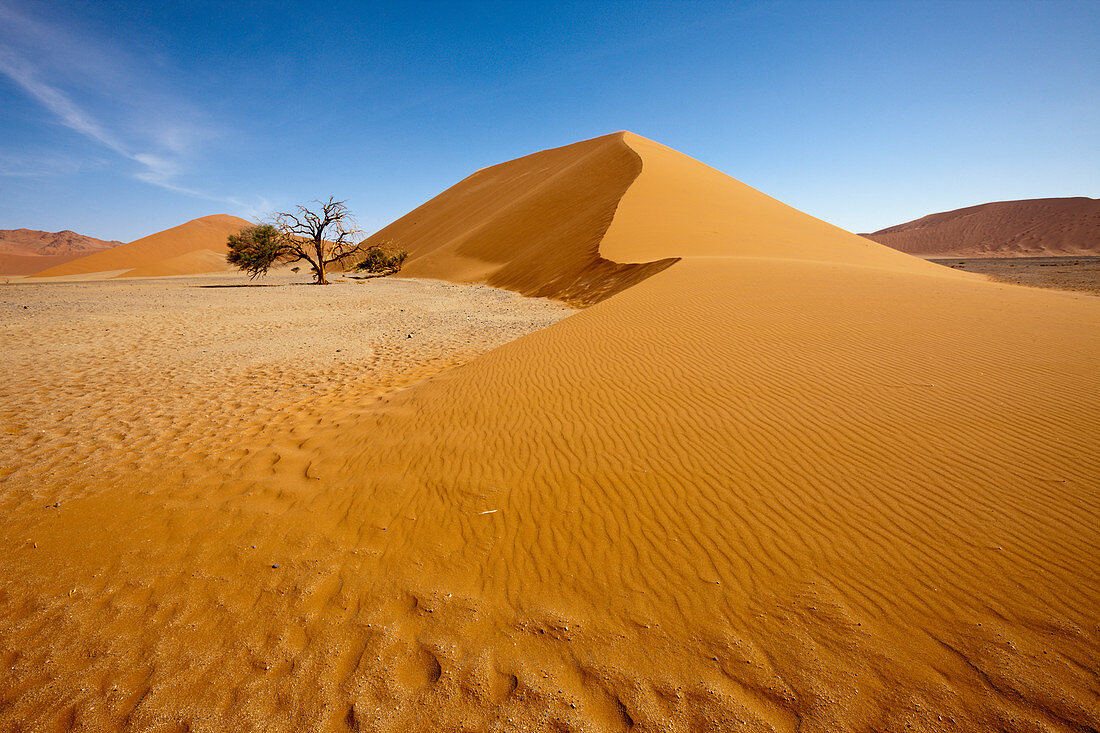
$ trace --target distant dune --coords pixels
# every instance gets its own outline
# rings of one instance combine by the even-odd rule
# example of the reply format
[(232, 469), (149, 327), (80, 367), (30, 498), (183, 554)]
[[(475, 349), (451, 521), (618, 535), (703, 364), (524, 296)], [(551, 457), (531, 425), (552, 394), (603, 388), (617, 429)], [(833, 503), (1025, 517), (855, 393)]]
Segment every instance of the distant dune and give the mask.
[(91, 253), (111, 248), (123, 244), (117, 241), (106, 241), (78, 234), (72, 231), (48, 232), (25, 229), (0, 230), (0, 275), (28, 275), (73, 260)]
[(122, 276), (133, 276), (138, 273), (162, 275), (179, 275), (218, 271), (228, 269), (223, 258), (219, 261), (201, 253), (206, 252), (219, 253), (224, 258), (227, 236), (250, 224), (247, 220), (224, 214), (203, 217), (111, 249), (91, 254), (35, 273), (34, 277), (48, 277), (86, 275), (91, 273), (123, 271)]
[(1100, 254), (1100, 199), (1075, 197), (996, 202), (926, 216), (917, 220), (880, 230), (863, 236), (901, 251), (920, 256), (1001, 257), (1026, 256), (1091, 255)]
[[(813, 218), (672, 149), (630, 133), (617, 133), (480, 170), (375, 235), (411, 252), (405, 275), (484, 282), (591, 306), (451, 370), (382, 394), (368, 381), (285, 399), (275, 391), (298, 375), (275, 374), (259, 403), (219, 388), (215, 399), (234, 415), (177, 429), (174, 443), (129, 433), (129, 411), (161, 409), (138, 389), (122, 389), (118, 416), (93, 392), (94, 429), (110, 443), (36, 485), (21, 474), (2, 515), (0, 557), (10, 579), (0, 594), (0, 639), (11, 652), (0, 682), (8, 725), (210, 729), (407, 730), (1100, 730), (1096, 685), (1100, 637), (1100, 298), (995, 283), (913, 257)], [(50, 392), (49, 419), (64, 439), (54, 447), (28, 428), (17, 433), (46, 458), (87, 449)], [(373, 318), (391, 345), (424, 336)], [(57, 353), (73, 395), (88, 397), (82, 375)], [(318, 298), (352, 296), (368, 284), (319, 289)], [(335, 356), (333, 374), (368, 374)], [(357, 338), (358, 323), (317, 323)], [(7, 402), (13, 426), (24, 408), (18, 394)], [(249, 300), (260, 310), (271, 307), (264, 287)], [(226, 362), (196, 355), (197, 373)], [(181, 367), (170, 383), (187, 390), (188, 370)]]
[(196, 249), (176, 256), (142, 265), (119, 275), (124, 278), (198, 274), (222, 271), (232, 269), (227, 264), (225, 258), (225, 250), (217, 251), (210, 249)]

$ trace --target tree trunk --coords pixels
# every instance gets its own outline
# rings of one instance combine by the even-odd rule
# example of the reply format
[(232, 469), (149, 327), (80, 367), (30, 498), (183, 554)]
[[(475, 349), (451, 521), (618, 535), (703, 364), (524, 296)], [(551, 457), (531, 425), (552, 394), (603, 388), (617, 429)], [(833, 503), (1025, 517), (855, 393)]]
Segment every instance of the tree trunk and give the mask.
[(326, 279), (325, 272), (325, 262), (323, 246), (320, 232), (318, 232), (314, 243), (317, 258), (317, 262), (315, 268), (316, 280), (315, 284), (322, 285), (326, 285), (330, 282)]

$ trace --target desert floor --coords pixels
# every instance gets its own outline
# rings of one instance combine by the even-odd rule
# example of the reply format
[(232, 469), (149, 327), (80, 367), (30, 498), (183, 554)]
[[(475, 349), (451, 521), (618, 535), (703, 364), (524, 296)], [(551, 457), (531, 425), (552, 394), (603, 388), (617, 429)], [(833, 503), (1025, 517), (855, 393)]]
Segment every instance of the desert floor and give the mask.
[[(322, 420), (325, 404), (367, 404), (576, 312), (560, 304), (487, 287), (408, 279), (351, 280), (337, 273), (335, 284), (320, 289), (287, 272), (254, 282), (235, 274), (173, 278), (44, 283), (13, 278), (0, 287), (0, 361), (6, 378), (0, 383), (0, 532), (5, 556), (24, 553), (44, 574), (35, 578), (8, 568), (0, 576), (0, 728), (48, 729), (82, 723), (98, 729), (122, 724), (119, 712), (133, 705), (131, 681), (143, 666), (142, 659), (115, 660), (108, 673), (88, 658), (71, 669), (80, 688), (57, 689), (58, 658), (43, 645), (42, 633), (52, 636), (81, 614), (104, 605), (142, 603), (114, 571), (118, 562), (144, 564), (148, 547), (127, 547), (119, 557), (92, 556), (79, 538), (57, 531), (76, 503), (118, 480), (130, 487), (172, 465), (181, 468), (181, 482), (152, 501), (161, 507), (197, 500), (234, 466), (255, 456), (308, 474), (308, 423)], [(58, 599), (45, 590), (71, 567), (88, 561), (109, 563), (82, 580), (97, 587)], [(222, 547), (234, 553), (260, 545), (239, 559), (274, 577), (273, 565), (291, 558), (260, 538), (263, 528), (248, 545)], [(77, 533), (103, 537), (104, 516), (83, 516)], [(187, 557), (189, 541), (179, 537), (180, 569), (196, 560)], [(75, 692), (82, 714), (59, 702)], [(153, 532), (159, 541), (173, 541), (162, 533), (179, 530), (162, 524)], [(120, 638), (140, 633), (134, 628), (110, 631)], [(191, 470), (204, 465), (202, 481)]]
[(987, 275), (998, 281), (1027, 286), (1100, 294), (1100, 257), (1076, 256), (1059, 256), (1055, 257), (993, 258), (937, 258), (929, 260), (956, 269)]
[(134, 471), (177, 450), (205, 450), (211, 459), (255, 450), (254, 441), (235, 431), (258, 422), (269, 424), (329, 399), (364, 400), (398, 390), (570, 315), (575, 311), (552, 301), (528, 298), (494, 288), (409, 279), (351, 279), (342, 275), (328, 288), (308, 285), (305, 278), (287, 273), (256, 281), (234, 274), (152, 279), (46, 283), (14, 280), (0, 289), (4, 379), (0, 387), (0, 457), (0, 471), (9, 501), (14, 487), (48, 499), (74, 471), (93, 476), (108, 463), (124, 462)]
[(1017, 288), (935, 269), (928, 274), (783, 260), (701, 258), (680, 263), (583, 312), (485, 287), (391, 278), (317, 288), (275, 278), (276, 287), (251, 288), (238, 276), (0, 286), (4, 379), (0, 393), (0, 728), (20, 730), (779, 730), (1089, 730), (1100, 721), (1097, 668), (1098, 533), (1095, 300), (1088, 296)]

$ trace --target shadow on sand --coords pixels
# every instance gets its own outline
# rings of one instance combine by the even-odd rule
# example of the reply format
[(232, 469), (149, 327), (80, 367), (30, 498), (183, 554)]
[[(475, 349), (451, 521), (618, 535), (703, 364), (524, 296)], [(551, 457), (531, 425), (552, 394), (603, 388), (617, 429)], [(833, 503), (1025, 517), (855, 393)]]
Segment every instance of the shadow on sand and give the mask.
[(289, 283), (255, 284), (250, 283), (246, 284), (217, 284), (199, 285), (193, 286), (199, 288), (260, 288), (283, 287), (305, 285), (312, 285), (315, 283)]

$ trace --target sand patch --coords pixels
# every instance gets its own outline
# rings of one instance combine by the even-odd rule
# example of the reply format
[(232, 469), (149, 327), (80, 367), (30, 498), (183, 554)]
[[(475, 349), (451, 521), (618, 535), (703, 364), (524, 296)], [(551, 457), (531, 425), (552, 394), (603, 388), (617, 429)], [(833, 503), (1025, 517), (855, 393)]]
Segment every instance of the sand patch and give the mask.
[(528, 299), (493, 288), (414, 280), (378, 279), (319, 287), (302, 284), (302, 278), (284, 274), (253, 282), (240, 274), (121, 282), (49, 283), (24, 282), (0, 288), (6, 378), (0, 388), (0, 413), (5, 429), (0, 438), (0, 474), (24, 487), (38, 484), (40, 475), (63, 476), (80, 470), (92, 476), (107, 463), (137, 467), (162, 464), (166, 452), (203, 449), (212, 460), (241, 449), (224, 441), (236, 425), (287, 413), (323, 395), (378, 395), (417, 381), (569, 315), (573, 311), (551, 302)]

